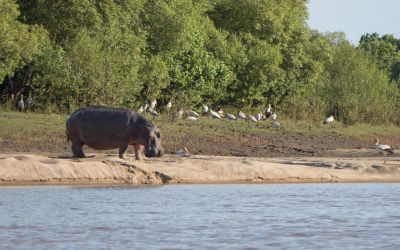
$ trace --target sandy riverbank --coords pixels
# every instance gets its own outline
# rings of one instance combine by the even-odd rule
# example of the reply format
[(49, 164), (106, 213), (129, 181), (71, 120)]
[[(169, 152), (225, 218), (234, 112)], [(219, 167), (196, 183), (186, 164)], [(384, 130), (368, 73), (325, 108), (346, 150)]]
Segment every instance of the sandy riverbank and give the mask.
[(143, 161), (137, 161), (130, 157), (126, 160), (122, 160), (113, 155), (97, 154), (85, 159), (76, 159), (68, 156), (46, 155), (38, 155), (18, 153), (0, 154), (0, 185), (51, 184), (94, 184), (132, 184), (137, 185), (146, 184), (205, 183), (288, 183), (351, 182), (400, 182), (400, 158), (392, 157), (386, 164), (382, 164), (382, 157), (366, 158), (304, 158), (260, 158), (217, 156), (198, 156), (182, 157), (171, 155), (156, 159), (147, 159)]

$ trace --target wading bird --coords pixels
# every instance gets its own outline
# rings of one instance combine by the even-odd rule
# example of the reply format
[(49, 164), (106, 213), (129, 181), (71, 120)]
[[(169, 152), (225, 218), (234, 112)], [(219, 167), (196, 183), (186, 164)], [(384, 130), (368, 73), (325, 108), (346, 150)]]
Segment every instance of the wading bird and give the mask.
[(154, 119), (157, 115), (158, 117), (158, 115), (157, 111), (153, 110), (154, 109), (149, 109), (148, 111), (153, 117)]
[(187, 118), (186, 119), (190, 121), (196, 121), (200, 118), (193, 116), (187, 116)]
[(177, 112), (177, 118), (181, 118), (183, 116), (184, 112), (184, 111), (182, 108), (181, 110)]
[(249, 115), (250, 120), (252, 120), (254, 122), (258, 122), (258, 120), (253, 116), (249, 114), (248, 117)]
[(326, 118), (323, 124), (331, 124), (334, 120), (334, 119), (333, 115), (331, 115), (327, 118)]
[(188, 116), (191, 116), (199, 118), (199, 114), (196, 112), (192, 110), (191, 109), (188, 113)]
[(171, 100), (167, 103), (166, 108), (167, 113), (169, 113), (170, 110), (172, 106), (172, 101)]
[(221, 116), (219, 117), (224, 117), (224, 112), (221, 108), (218, 112), (218, 114)]
[(236, 120), (237, 119), (236, 116), (232, 115), (234, 114), (227, 113), (227, 119), (232, 120)]
[(139, 110), (138, 108), (138, 113), (143, 113), (144, 109), (145, 110), (143, 106), (140, 106)]
[(25, 107), (24, 103), (23, 96), (21, 93), (21, 97), (17, 104), (18, 109), (21, 113), (24, 109), (24, 105)]
[(202, 105), (202, 113), (205, 114), (207, 113), (209, 109), (207, 105), (203, 104)]
[(265, 119), (269, 118), (272, 114), (272, 109), (271, 104), (268, 104), (268, 107), (266, 111), (265, 112)]
[(246, 114), (244, 112), (240, 111), (239, 110), (238, 117), (242, 119), (246, 119)]
[(277, 120), (277, 116), (275, 112), (271, 115), (272, 120), (276, 121)]
[(379, 144), (379, 140), (376, 136), (374, 142), (376, 148), (380, 153), (384, 155), (384, 164), (385, 164), (387, 159), (387, 155), (395, 153), (394, 152), (393, 150), (389, 145), (385, 144)]
[(27, 101), (28, 109), (32, 111), (33, 110), (35, 105), (35, 100), (31, 97), (31, 93), (28, 97)]
[(220, 114), (212, 110), (209, 111), (212, 117), (214, 118), (221, 119), (221, 118)]
[(150, 104), (150, 110), (154, 110), (157, 104), (157, 100), (153, 100)]
[(263, 117), (263, 113), (262, 112), (258, 112), (260, 113), (256, 114), (255, 119), (256, 117), (257, 121), (260, 121)]

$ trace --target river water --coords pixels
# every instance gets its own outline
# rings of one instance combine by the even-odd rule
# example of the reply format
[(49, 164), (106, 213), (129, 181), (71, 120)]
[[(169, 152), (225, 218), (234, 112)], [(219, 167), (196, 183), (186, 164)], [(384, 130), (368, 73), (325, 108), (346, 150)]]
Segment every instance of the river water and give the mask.
[(86, 187), (54, 186), (0, 187), (0, 249), (252, 249), (400, 249), (400, 184), (383, 184), (281, 184), (189, 185), (170, 185), (151, 187)]

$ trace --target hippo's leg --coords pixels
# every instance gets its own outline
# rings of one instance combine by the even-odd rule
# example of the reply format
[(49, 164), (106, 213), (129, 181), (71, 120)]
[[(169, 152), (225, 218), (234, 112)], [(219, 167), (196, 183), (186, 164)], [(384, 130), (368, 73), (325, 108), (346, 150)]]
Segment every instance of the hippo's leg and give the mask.
[(135, 154), (136, 160), (142, 160), (142, 149), (140, 145), (139, 144), (135, 144), (134, 147), (135, 150)]
[(124, 159), (125, 159), (125, 154), (127, 150), (128, 146), (128, 144), (123, 144), (125, 145), (121, 145), (119, 149), (119, 158)]
[(81, 143), (73, 142), (71, 148), (74, 156), (80, 158), (84, 158), (85, 156), (85, 155), (82, 148), (83, 146), (83, 144)]

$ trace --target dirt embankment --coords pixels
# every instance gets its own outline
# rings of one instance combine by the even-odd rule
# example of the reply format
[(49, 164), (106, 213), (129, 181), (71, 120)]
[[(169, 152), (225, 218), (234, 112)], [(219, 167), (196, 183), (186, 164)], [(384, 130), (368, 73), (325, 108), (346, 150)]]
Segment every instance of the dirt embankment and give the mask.
[(132, 184), (136, 185), (147, 184), (201, 183), (291, 183), (322, 182), (377, 182), (400, 181), (400, 162), (398, 158), (392, 158), (386, 164), (382, 164), (382, 158), (312, 158), (308, 157), (288, 158), (265, 158), (195, 155), (187, 157), (181, 157), (173, 155), (167, 155), (161, 158), (137, 161), (132, 158), (122, 160), (113, 155), (97, 155), (83, 159), (71, 158), (67, 156), (23, 154), (17, 153), (0, 154), (0, 184), (5, 185), (32, 184)]

